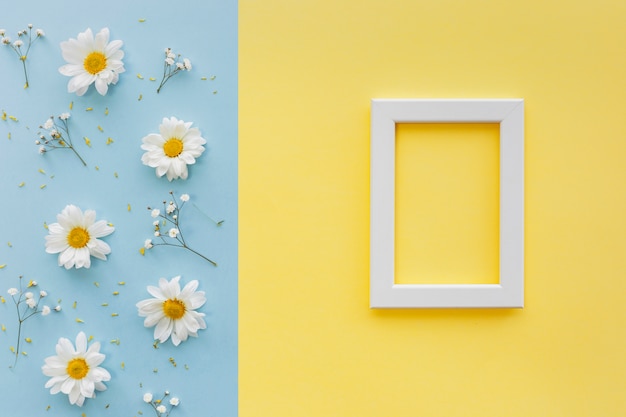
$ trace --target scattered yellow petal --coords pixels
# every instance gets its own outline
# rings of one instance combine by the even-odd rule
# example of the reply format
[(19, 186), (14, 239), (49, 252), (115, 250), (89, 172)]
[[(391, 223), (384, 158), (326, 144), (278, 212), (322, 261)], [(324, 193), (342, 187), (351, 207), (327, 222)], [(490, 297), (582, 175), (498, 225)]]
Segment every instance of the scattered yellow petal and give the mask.
[(138, 101), (141, 101), (143, 97), (143, 96), (141, 93), (138, 98)]
[(210, 77), (211, 80), (215, 80), (216, 78), (216, 76), (214, 75)]
[(7, 265), (8, 264), (1, 264), (0, 267), (0, 269), (4, 269)]
[(106, 224), (110, 227), (114, 227), (114, 224), (109, 222), (109, 223)]
[(10, 141), (11, 138), (11, 132), (8, 132), (7, 137)]
[(118, 291), (114, 291), (112, 294), (115, 296), (119, 295), (119, 292)]
[(96, 287), (99, 287), (99, 282), (95, 281), (94, 284)]
[(28, 343), (32, 343), (32, 339), (28, 337), (24, 339), (26, 340), (25, 341)]
[(13, 353), (15, 353), (15, 349), (12, 345), (10, 348), (10, 351)]
[(125, 362), (121, 362), (120, 366), (123, 371), (125, 368)]
[(112, 313), (111, 316), (113, 317), (117, 317), (120, 315), (117, 313)]
[(21, 188), (22, 187), (25, 185), (25, 181), (24, 183), (23, 181), (19, 183), (18, 186), (19, 187)]
[(207, 77), (201, 77), (201, 80), (207, 80)]
[(99, 170), (99, 166), (95, 166), (95, 168), (98, 172)]
[(40, 169), (39, 167), (38, 172), (45, 175), (46, 173), (41, 167)]
[(86, 111), (91, 111), (94, 109), (92, 107), (88, 107), (87, 106)]
[(184, 365), (185, 370), (189, 370), (189, 368), (187, 364)]
[(85, 144), (90, 147), (91, 147), (91, 142), (89, 138), (88, 137), (84, 137)]
[(143, 80), (144, 78), (139, 72), (137, 75), (137, 78)]
[[(158, 373), (158, 368), (154, 368), (153, 371), (153, 373)], [(160, 400), (157, 400), (154, 402), (159, 403), (160, 403)]]
[(127, 211), (129, 211), (130, 213), (131, 209), (131, 204), (128, 204), (127, 207)]
[(7, 119), (7, 114), (3, 109), (2, 111), (2, 115), (1, 117), (3, 121), (6, 121)]
[(72, 110), (73, 110), (73, 101), (71, 101), (69, 105), (69, 109)]
[(77, 301), (74, 301), (72, 307), (73, 308), (75, 309), (77, 306)]
[(19, 121), (18, 120), (15, 116), (11, 116), (10, 114), (9, 119), (10, 119), (15, 122)]
[(4, 333), (6, 330), (6, 328), (4, 324), (1, 325), (1, 329)]
[(4, 297), (2, 296), (0, 296), (0, 302), (4, 304), (5, 302), (6, 304), (6, 301)]
[(141, 23), (145, 22), (147, 20), (144, 18), (140, 18), (138, 21)]
[(83, 412), (81, 415), (81, 417), (86, 417), (86, 413)]
[(145, 247), (141, 247), (139, 250), (139, 252), (143, 257), (145, 254)]
[(116, 178), (118, 178), (119, 177), (117, 172), (114, 172), (115, 179)]
[(32, 280), (30, 280), (27, 286), (28, 288), (32, 287), (36, 285), (36, 282)]
[(88, 338), (88, 341), (92, 341), (94, 338), (93, 334), (92, 336), (91, 334)]
[(160, 340), (155, 340), (153, 344), (153, 348), (156, 349), (158, 349), (159, 341)]
[(108, 107), (106, 107), (104, 112), (105, 116), (109, 114), (109, 112)]
[(120, 281), (119, 280), (118, 285), (125, 285), (125, 281)]
[(107, 303), (103, 303), (100, 305), (106, 307), (110, 304)]
[(103, 132), (104, 131), (102, 127), (99, 125), (97, 127), (100, 132)]
[(110, 343), (119, 345), (120, 344), (120, 340), (118, 339), (112, 339), (110, 342)]
[(47, 185), (45, 184), (43, 184), (38, 188), (43, 189), (47, 187)]
[(47, 231), (48, 227), (48, 226), (46, 222), (43, 223), (44, 229), (46, 229)]
[(12, 247), (13, 246), (11, 242), (9, 242), (11, 241), (7, 242), (8, 247)]
[(106, 143), (106, 145), (109, 145), (115, 141), (110, 137), (108, 137)]
[(23, 351), (20, 353), (24, 356), (28, 356), (27, 352)]
[(46, 411), (48, 411), (52, 408), (51, 407), (49, 404), (46, 408)]
[(152, 81), (156, 81), (156, 78), (152, 77), (150, 77), (149, 80)]
[(84, 321), (82, 319), (78, 318), (77, 318), (74, 320), (78, 323), (84, 323)]
[(217, 90), (213, 91), (214, 96), (216, 93), (217, 95)]

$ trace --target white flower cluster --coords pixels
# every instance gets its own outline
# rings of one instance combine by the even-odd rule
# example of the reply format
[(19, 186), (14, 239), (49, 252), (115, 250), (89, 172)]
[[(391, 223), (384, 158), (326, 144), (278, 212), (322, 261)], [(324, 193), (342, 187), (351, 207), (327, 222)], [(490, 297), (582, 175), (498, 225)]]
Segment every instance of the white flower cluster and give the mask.
[[(21, 334), (23, 323), (30, 318), (38, 314), (45, 316), (49, 315), (52, 310), (47, 304), (40, 307), (41, 301), (49, 295), (45, 290), (40, 290), (36, 296), (34, 290), (38, 285), (37, 281), (31, 279), (28, 283), (25, 290), (22, 287), (22, 276), (20, 276), (20, 288), (12, 287), (7, 290), (7, 294), (11, 297), (16, 307), (18, 317), (18, 334)], [(20, 353), (20, 346), (21, 340), (19, 336), (16, 343), (15, 356), (15, 364)], [(62, 308), (58, 305), (53, 309), (58, 312)]]
[(1, 43), (10, 47), (16, 54), (22, 63), (25, 80), (24, 88), (29, 88), (29, 81), (26, 66), (26, 62), (30, 49), (34, 42), (45, 35), (44, 31), (41, 29), (36, 29), (33, 37), (33, 24), (27, 24), (28, 28), (17, 32), (18, 39), (13, 42), (10, 37), (6, 36), (6, 29), (0, 29)]
[(191, 61), (187, 58), (183, 58), (180, 54), (175, 54), (169, 46), (165, 51), (163, 77), (161, 82), (157, 90), (158, 94), (162, 88), (167, 81), (172, 77), (181, 71), (191, 71), (192, 67)]
[[(154, 231), (153, 233), (155, 240), (150, 238), (145, 240), (143, 250), (147, 249), (151, 249), (156, 246), (172, 246), (186, 249), (201, 257), (215, 266), (218, 266), (215, 262), (191, 248), (186, 241), (180, 228), (180, 212), (184, 206), (191, 198), (187, 193), (180, 196), (180, 205), (170, 190), (171, 201), (163, 201), (163, 211), (157, 208), (147, 207), (151, 212), (151, 217), (155, 219), (153, 222)], [(164, 229), (168, 231), (163, 232)]]
[(68, 121), (70, 117), (70, 113), (64, 112), (57, 117), (59, 123), (56, 122), (54, 116), (50, 116), (39, 128), (47, 131), (43, 133), (41, 131), (38, 133), (39, 137), (34, 143), (39, 147), (39, 153), (43, 154), (55, 149), (70, 149), (80, 160), (86, 167), (86, 163), (75, 148), (72, 142), (70, 134)]
[(168, 417), (173, 409), (173, 408), (178, 406), (180, 404), (180, 400), (176, 397), (169, 398), (169, 403), (172, 407), (168, 410), (168, 409), (164, 403), (165, 398), (170, 395), (169, 391), (165, 391), (163, 397), (160, 399), (154, 399), (152, 393), (145, 393), (143, 396), (143, 401), (151, 405), (155, 412), (156, 417)]

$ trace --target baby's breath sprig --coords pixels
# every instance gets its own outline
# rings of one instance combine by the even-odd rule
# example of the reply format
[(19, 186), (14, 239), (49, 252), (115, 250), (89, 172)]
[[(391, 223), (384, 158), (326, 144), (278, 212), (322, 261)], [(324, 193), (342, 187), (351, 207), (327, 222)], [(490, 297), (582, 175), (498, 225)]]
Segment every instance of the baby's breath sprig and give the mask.
[[(170, 191), (171, 201), (163, 201), (163, 211), (157, 208), (147, 207), (151, 212), (151, 216), (155, 219), (153, 223), (154, 229), (154, 237), (158, 239), (156, 242), (151, 239), (146, 239), (144, 246), (145, 249), (151, 249), (155, 246), (172, 246), (186, 249), (199, 256), (217, 267), (217, 263), (193, 249), (188, 245), (184, 237), (180, 226), (181, 224), (180, 214), (185, 204), (190, 198), (188, 194), (182, 194), (180, 197), (181, 204), (179, 204), (172, 191)], [(169, 227), (165, 235), (161, 232)], [(222, 222), (218, 222), (217, 225), (221, 225)]]
[(34, 143), (39, 146), (39, 153), (43, 154), (55, 149), (71, 149), (85, 167), (87, 164), (76, 150), (72, 142), (70, 134), (68, 121), (70, 117), (70, 113), (63, 113), (57, 117), (59, 123), (56, 122), (54, 116), (51, 116), (44, 124), (38, 127), (46, 130), (45, 134), (39, 132), (39, 139)]
[(182, 71), (190, 71), (192, 68), (191, 61), (187, 58), (183, 58), (180, 54), (176, 55), (171, 48), (165, 48), (165, 55), (163, 73), (163, 77), (159, 86), (156, 93), (160, 93), (160, 91), (168, 80), (178, 73)]
[(6, 31), (4, 29), (0, 29), (0, 36), (2, 36), (1, 40), (2, 44), (10, 46), (12, 50), (16, 53), (22, 64), (25, 78), (24, 90), (29, 87), (29, 82), (26, 65), (26, 61), (31, 47), (37, 40), (45, 35), (44, 31), (41, 29), (36, 29), (33, 37), (33, 24), (28, 24), (27, 29), (18, 31), (17, 33), (18, 39), (13, 42), (12, 43), (10, 37), (5, 36)]
[[(37, 297), (33, 292), (34, 288), (38, 285), (36, 281), (30, 280), (24, 290), (22, 283), (23, 276), (19, 276), (19, 288), (9, 288), (7, 292), (11, 297), (15, 305), (18, 318), (18, 330), (16, 348), (14, 353), (15, 357), (13, 367), (15, 367), (20, 353), (20, 348), (22, 329), (23, 323), (28, 319), (38, 314), (45, 316), (53, 310), (45, 304), (40, 310), (39, 305), (41, 300), (47, 296), (47, 292), (41, 289)], [(58, 310), (55, 307), (54, 311), (60, 311)]]
[(169, 405), (172, 407), (168, 408), (164, 403), (165, 399), (170, 395), (169, 391), (165, 391), (161, 399), (154, 399), (152, 393), (145, 393), (143, 396), (143, 401), (151, 405), (155, 412), (156, 417), (169, 417), (169, 416), (173, 409), (179, 405), (180, 401), (177, 397), (173, 397), (169, 399)]

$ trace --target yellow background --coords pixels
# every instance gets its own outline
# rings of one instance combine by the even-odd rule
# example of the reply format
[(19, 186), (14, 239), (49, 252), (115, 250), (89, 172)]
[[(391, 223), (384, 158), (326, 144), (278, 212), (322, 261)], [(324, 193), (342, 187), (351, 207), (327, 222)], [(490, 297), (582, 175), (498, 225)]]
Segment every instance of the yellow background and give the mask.
[[(401, 0), (240, 0), (240, 413), (241, 417), (368, 416), (626, 416), (626, 335), (626, 105), (626, 3), (622, 0), (569, 1), (523, 0), (503, 1)], [(524, 97), (526, 113), (526, 198), (525, 251), (526, 307), (522, 310), (372, 310), (368, 309), (369, 213), (369, 118), (370, 98)], [(451, 221), (461, 225), (463, 213), (451, 214)]]

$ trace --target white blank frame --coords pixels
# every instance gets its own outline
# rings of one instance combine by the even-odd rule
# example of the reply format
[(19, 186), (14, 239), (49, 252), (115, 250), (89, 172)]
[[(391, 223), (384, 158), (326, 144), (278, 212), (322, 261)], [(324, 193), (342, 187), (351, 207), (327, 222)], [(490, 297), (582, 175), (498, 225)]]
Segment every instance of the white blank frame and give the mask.
[[(372, 99), (371, 105), (370, 238), (370, 308), (523, 308), (524, 302), (524, 99)], [(396, 143), (395, 132), (397, 123), (500, 123), (500, 171), (499, 284), (395, 284), (395, 163)]]

